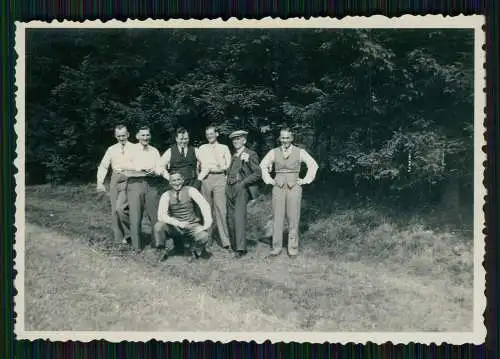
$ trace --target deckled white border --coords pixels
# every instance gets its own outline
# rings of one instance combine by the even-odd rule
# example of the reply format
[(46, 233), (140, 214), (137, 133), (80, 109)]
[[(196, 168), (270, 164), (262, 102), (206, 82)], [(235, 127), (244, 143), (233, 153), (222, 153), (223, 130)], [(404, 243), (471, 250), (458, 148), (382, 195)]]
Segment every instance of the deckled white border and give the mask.
[[(16, 210), (15, 223), (17, 230), (15, 247), (16, 255), (14, 268), (18, 273), (14, 282), (18, 292), (15, 298), (15, 310), (17, 314), (15, 333), (18, 339), (48, 339), (54, 341), (74, 340), (85, 342), (97, 339), (104, 339), (111, 342), (130, 341), (147, 341), (153, 339), (165, 341), (219, 341), (225, 343), (233, 340), (262, 342), (268, 340), (272, 342), (349, 343), (362, 343), (371, 342), (379, 344), (390, 341), (395, 344), (412, 342), (419, 343), (480, 344), (484, 343), (486, 334), (483, 315), (486, 307), (485, 286), (485, 270), (482, 264), (485, 252), (485, 243), (482, 231), (485, 226), (485, 214), (482, 207), (485, 203), (486, 189), (482, 183), (485, 169), (486, 154), (481, 150), (485, 144), (484, 109), (486, 105), (485, 84), (485, 72), (483, 65), (486, 61), (486, 55), (482, 47), (485, 43), (485, 34), (482, 28), (486, 19), (481, 15), (446, 17), (439, 15), (411, 16), (407, 15), (397, 18), (389, 18), (378, 15), (369, 17), (348, 17), (341, 20), (329, 18), (297, 18), (284, 20), (268, 18), (260, 20), (240, 20), (233, 18), (226, 21), (221, 19), (207, 20), (139, 20), (118, 21), (50, 22), (34, 21), (26, 23), (16, 22), (16, 51), (18, 55), (16, 66), (16, 100), (17, 114), (15, 128), (17, 136), (16, 158), (14, 162), (19, 172), (15, 175), (16, 183)], [(469, 28), (475, 30), (475, 57), (474, 168), (474, 313), (473, 332), (372, 332), (201, 332), (46, 332), (24, 331), (24, 272), (25, 174), (25, 30), (29, 28), (100, 28), (104, 29), (119, 28), (453, 28)]]

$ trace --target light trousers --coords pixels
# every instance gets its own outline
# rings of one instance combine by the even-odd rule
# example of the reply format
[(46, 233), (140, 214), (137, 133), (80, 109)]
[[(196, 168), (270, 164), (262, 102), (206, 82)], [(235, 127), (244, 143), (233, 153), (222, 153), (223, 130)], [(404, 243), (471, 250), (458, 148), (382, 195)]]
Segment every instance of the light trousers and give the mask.
[[(226, 186), (226, 175), (222, 174), (210, 174), (203, 180), (201, 188), (202, 194), (209, 204), (214, 214), (215, 223), (217, 227), (222, 246), (225, 247), (230, 245), (229, 232), (228, 228), (227, 215)], [(209, 248), (213, 241), (213, 225), (209, 230), (209, 241), (207, 245)]]
[(298, 185), (294, 185), (291, 189), (286, 185), (282, 186), (284, 187), (274, 186), (272, 192), (273, 220), (273, 237), (272, 244), (274, 252), (282, 249), (283, 245), (283, 230), (285, 217), (287, 218), (289, 231), (288, 242), (288, 251), (290, 255), (295, 255), (298, 253), (299, 231), (300, 214), (301, 210), (302, 187)]

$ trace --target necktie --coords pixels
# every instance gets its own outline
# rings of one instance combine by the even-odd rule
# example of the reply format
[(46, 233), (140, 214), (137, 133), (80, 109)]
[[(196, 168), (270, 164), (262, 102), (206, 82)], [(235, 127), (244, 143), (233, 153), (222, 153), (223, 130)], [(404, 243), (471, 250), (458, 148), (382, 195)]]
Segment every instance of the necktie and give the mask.
[(177, 203), (180, 203), (180, 200), (179, 191), (176, 191), (176, 197)]
[(186, 157), (186, 149), (184, 146), (182, 149), (182, 153), (183, 157)]

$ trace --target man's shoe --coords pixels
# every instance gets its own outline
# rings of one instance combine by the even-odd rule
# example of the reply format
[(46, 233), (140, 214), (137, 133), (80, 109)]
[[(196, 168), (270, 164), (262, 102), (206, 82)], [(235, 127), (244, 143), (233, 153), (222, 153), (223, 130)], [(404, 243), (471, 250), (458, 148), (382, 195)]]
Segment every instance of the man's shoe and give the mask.
[(187, 259), (189, 263), (191, 263), (195, 262), (198, 258), (197, 254), (194, 252), (192, 252), (188, 259)]
[(159, 256), (158, 261), (161, 262), (166, 261), (168, 259), (169, 255), (167, 251), (163, 251), (159, 253)]
[(268, 257), (276, 257), (280, 255), (281, 253), (281, 249), (273, 249), (268, 255)]
[(207, 260), (211, 258), (213, 254), (212, 253), (207, 251), (208, 250), (203, 250), (199, 256), (197, 257), (199, 258)]
[(235, 258), (239, 259), (243, 257), (247, 254), (247, 251), (236, 251), (235, 256), (234, 254)]

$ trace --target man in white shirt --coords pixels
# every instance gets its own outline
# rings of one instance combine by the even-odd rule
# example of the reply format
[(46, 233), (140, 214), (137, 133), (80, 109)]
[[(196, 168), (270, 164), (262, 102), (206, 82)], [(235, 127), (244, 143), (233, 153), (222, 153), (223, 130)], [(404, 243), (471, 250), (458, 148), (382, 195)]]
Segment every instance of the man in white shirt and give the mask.
[[(151, 136), (149, 127), (144, 126), (139, 129), (137, 136), (138, 143), (133, 145), (130, 165), (125, 168), (124, 174), (128, 177), (127, 184), (127, 195), (129, 206), (130, 230), (132, 245), (138, 251), (142, 250), (143, 246), (141, 235), (141, 226), (143, 214), (146, 214), (152, 226), (157, 222), (158, 202), (158, 192), (156, 187), (159, 183), (163, 170), (160, 164), (160, 154), (158, 150), (149, 144)], [(119, 213), (121, 218), (125, 213)]]
[[(198, 151), (198, 157), (201, 169), (198, 178), (202, 183), (201, 188), (201, 192), (213, 210), (216, 224), (221, 242), (222, 247), (228, 251), (230, 248), (230, 243), (227, 219), (227, 209), (225, 189), (226, 187), (226, 174), (231, 162), (231, 154), (228, 146), (219, 143), (218, 138), (219, 134), (217, 130), (216, 126), (212, 125), (206, 128), (206, 136), (208, 143), (201, 145)], [(211, 247), (213, 241), (212, 228), (209, 228), (209, 239), (206, 247)]]
[[(292, 145), (293, 139), (293, 132), (286, 127), (281, 129), (280, 134), (280, 138), (281, 146), (273, 149), (267, 153), (261, 162), (262, 178), (265, 183), (273, 186), (272, 196), (273, 208), (273, 218), (274, 224), (271, 256), (276, 256), (281, 253), (283, 244), (283, 229), (285, 214), (288, 220), (289, 228), (288, 251), (289, 257), (295, 257), (298, 253), (299, 227), (302, 192), (302, 186), (310, 183), (314, 180), (318, 167), (316, 162), (305, 150)], [(299, 176), (302, 162), (307, 165), (307, 173), (302, 180)], [(275, 179), (271, 178), (269, 172), (274, 164)]]
[[(184, 179), (182, 173), (173, 171), (170, 175), (170, 179), (171, 189), (168, 190), (161, 196), (157, 214), (158, 220), (154, 227), (155, 240), (157, 248), (164, 247), (165, 243), (165, 232), (174, 240), (179, 237), (182, 237), (182, 242), (187, 241), (191, 250), (191, 260), (200, 259), (198, 258), (207, 259), (212, 255), (204, 249), (208, 239), (208, 229), (212, 224), (212, 219), (210, 206), (197, 189), (193, 187), (184, 185)], [(168, 258), (168, 253), (165, 249), (165, 251), (159, 260), (164, 260)], [(195, 205), (199, 208), (202, 217), (201, 221), (195, 210)]]
[(97, 191), (102, 192), (106, 192), (104, 182), (110, 166), (112, 170), (109, 189), (109, 195), (111, 203), (111, 209), (112, 225), (115, 242), (122, 242), (126, 243), (128, 237), (130, 237), (130, 231), (128, 227), (128, 220), (123, 223), (120, 219), (119, 212), (122, 213), (122, 217), (126, 219), (128, 216), (128, 208), (126, 188), (127, 184), (127, 178), (123, 173), (124, 168), (130, 165), (131, 158), (130, 153), (134, 144), (128, 141), (129, 135), (127, 128), (123, 125), (119, 125), (115, 127), (114, 133), (117, 143), (109, 147), (106, 151), (98, 167), (97, 174)]

